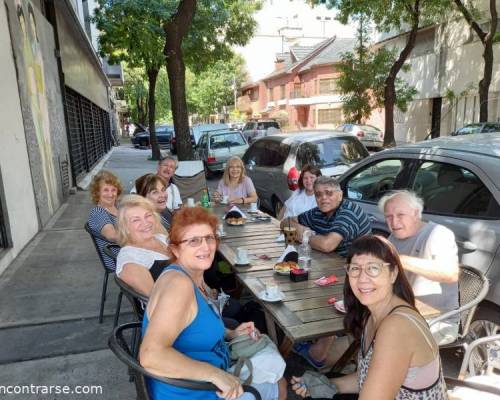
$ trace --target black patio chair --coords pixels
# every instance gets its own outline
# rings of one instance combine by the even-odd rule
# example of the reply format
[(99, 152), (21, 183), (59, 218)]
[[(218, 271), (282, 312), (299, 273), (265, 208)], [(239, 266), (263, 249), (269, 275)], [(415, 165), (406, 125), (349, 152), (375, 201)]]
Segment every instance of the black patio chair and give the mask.
[(149, 297), (142, 294), (138, 292), (126, 283), (115, 274), (114, 278), (116, 283), (120, 289), (118, 297), (117, 308), (115, 314), (114, 326), (115, 328), (118, 324), (120, 309), (121, 300), (124, 294), (129, 301), (132, 306), (135, 317), (138, 322), (142, 321), (144, 313), (144, 310), (148, 302)]
[(111, 269), (106, 266), (103, 256), (103, 254), (100, 250), (97, 243), (96, 238), (103, 240), (109, 243), (107, 239), (99, 233), (91, 229), (88, 223), (86, 223), (84, 228), (90, 236), (94, 245), (104, 271), (103, 283), (102, 288), (100, 305), (99, 318), (99, 323), (102, 323), (103, 319), (104, 306), (106, 298), (107, 286), (109, 274), (115, 273), (114, 269)]
[(443, 314), (429, 321), (429, 326), (432, 327), (432, 325), (458, 314), (460, 318), (459, 334), (456, 340), (448, 344), (441, 345), (440, 349), (460, 347), (465, 350), (468, 344), (475, 339), (470, 331), (470, 326), (478, 305), (487, 295), (489, 288), (489, 282), (481, 271), (469, 266), (461, 265), (460, 268), (458, 285), (459, 287), (459, 308)]
[[(109, 347), (120, 360), (127, 365), (134, 375), (134, 379), (136, 390), (138, 400), (150, 400), (150, 398), (145, 380), (146, 376), (174, 386), (195, 390), (201, 390), (214, 391), (218, 390), (216, 386), (208, 382), (195, 381), (183, 379), (176, 379), (158, 376), (151, 373), (144, 369), (139, 363), (136, 356), (133, 355), (133, 349), (128, 345), (124, 335), (126, 331), (131, 332), (132, 336), (140, 337), (141, 322), (132, 322), (116, 327), (113, 331), (113, 333), (108, 342)], [(243, 385), (244, 390), (253, 394), (256, 400), (261, 400), (261, 396), (254, 387)]]

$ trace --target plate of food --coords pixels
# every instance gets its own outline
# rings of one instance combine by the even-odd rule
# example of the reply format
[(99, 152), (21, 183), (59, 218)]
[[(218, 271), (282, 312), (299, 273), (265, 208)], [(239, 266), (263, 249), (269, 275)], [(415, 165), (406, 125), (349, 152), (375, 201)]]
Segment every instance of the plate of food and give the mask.
[(241, 217), (228, 217), (230, 218), (226, 218), (226, 223), (229, 225), (236, 226), (240, 226), (245, 224), (245, 218)]
[(275, 264), (274, 268), (273, 268), (275, 272), (281, 275), (289, 275), (291, 270), (294, 269), (298, 268), (298, 264), (292, 261), (284, 261), (276, 264)]

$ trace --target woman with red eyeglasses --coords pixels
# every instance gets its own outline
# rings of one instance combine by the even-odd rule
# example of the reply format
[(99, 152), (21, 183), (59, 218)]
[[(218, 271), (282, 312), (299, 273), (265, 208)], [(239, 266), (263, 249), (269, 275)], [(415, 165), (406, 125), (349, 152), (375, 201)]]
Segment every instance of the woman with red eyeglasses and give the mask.
[[(247, 334), (255, 338), (259, 337), (252, 322), (243, 323), (233, 330), (225, 329), (218, 307), (212, 299), (203, 279), (203, 274), (211, 265), (214, 258), (218, 243), (216, 232), (218, 221), (217, 217), (201, 207), (180, 209), (173, 217), (170, 233), (169, 253), (172, 263), (163, 272), (154, 285), (143, 321), (143, 339), (140, 351), (140, 361), (142, 366), (155, 375), (173, 378), (207, 381), (218, 387), (219, 392), (198, 391), (175, 387), (150, 378), (147, 382), (151, 398), (155, 400), (164, 399), (218, 399), (217, 395), (225, 399), (253, 399), (252, 395), (243, 392), (239, 379), (225, 371), (229, 366), (229, 354), (225, 339), (231, 339), (240, 335)], [(280, 399), (286, 397), (286, 384), (283, 379), (279, 384), (261, 384), (253, 386), (260, 392), (263, 399)]]

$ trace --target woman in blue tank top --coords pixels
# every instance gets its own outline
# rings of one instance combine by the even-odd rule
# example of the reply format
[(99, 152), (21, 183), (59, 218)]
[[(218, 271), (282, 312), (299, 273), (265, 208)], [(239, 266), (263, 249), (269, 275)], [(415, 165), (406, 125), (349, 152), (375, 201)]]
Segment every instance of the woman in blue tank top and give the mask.
[[(199, 391), (175, 387), (153, 379), (147, 381), (152, 400), (193, 399), (236, 399), (243, 394), (239, 379), (225, 371), (229, 366), (229, 356), (225, 340), (244, 334), (251, 334), (255, 329), (253, 322), (243, 323), (233, 331), (225, 329), (219, 313), (211, 304), (203, 281), (203, 273), (210, 267), (214, 257), (218, 240), (215, 234), (218, 222), (217, 217), (200, 207), (182, 209), (174, 215), (171, 228), (169, 248), (172, 264), (166, 268), (154, 285), (143, 321), (143, 340), (140, 350), (140, 361), (142, 366), (158, 376), (162, 376), (211, 382), (219, 388), (219, 392)], [(278, 384), (269, 384), (263, 398), (278, 399)]]

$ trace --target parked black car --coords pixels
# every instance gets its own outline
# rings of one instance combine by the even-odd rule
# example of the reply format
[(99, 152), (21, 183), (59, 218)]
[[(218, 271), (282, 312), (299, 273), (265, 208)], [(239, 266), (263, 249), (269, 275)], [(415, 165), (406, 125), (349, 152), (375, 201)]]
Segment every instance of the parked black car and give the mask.
[[(169, 125), (160, 125), (155, 128), (156, 132), (157, 139), (160, 146), (166, 148), (170, 148), (171, 142), (172, 137), (174, 130), (173, 126)], [(145, 130), (134, 133), (134, 135), (131, 139), (132, 144), (136, 147), (150, 147), (150, 135), (149, 131)]]

